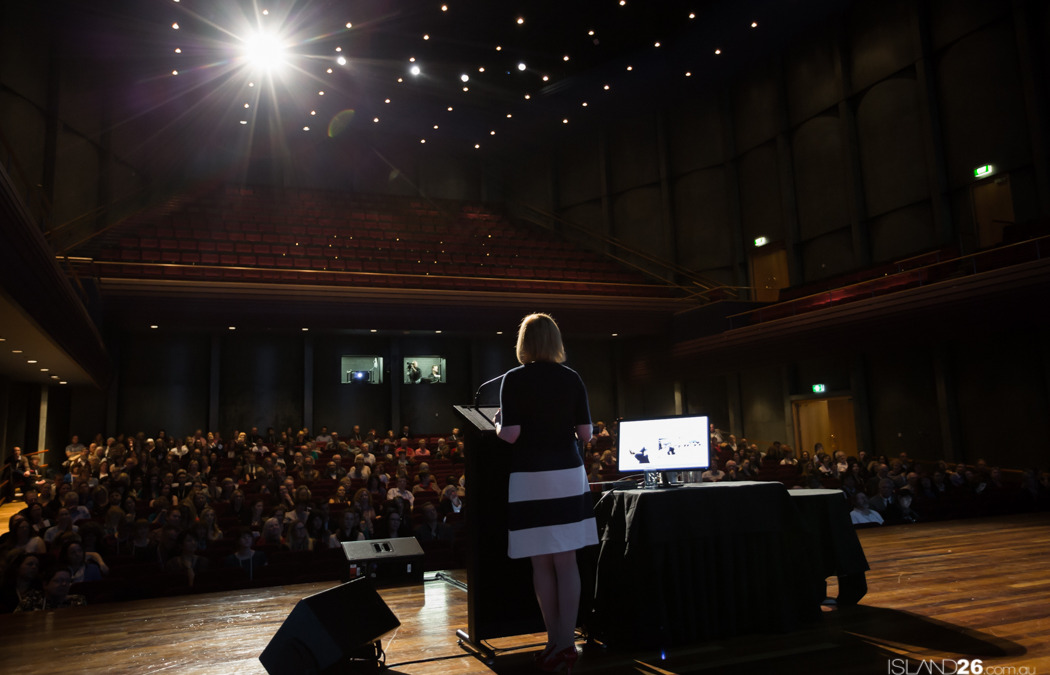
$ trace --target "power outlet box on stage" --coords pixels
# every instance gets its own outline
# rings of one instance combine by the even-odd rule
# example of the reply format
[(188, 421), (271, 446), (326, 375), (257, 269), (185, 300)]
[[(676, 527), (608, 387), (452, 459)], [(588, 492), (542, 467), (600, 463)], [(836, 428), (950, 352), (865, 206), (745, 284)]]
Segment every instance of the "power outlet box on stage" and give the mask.
[(423, 584), (424, 552), (418, 541), (412, 536), (387, 539), (341, 542), (348, 564), (347, 577), (359, 575), (371, 577), (378, 586)]

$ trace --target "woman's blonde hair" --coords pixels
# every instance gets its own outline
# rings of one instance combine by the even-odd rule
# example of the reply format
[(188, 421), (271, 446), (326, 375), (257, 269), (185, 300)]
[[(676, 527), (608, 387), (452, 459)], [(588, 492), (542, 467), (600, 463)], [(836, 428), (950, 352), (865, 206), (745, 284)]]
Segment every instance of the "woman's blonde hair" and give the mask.
[(561, 363), (567, 360), (559, 328), (553, 318), (547, 314), (535, 313), (525, 317), (520, 324), (516, 347), (517, 358), (520, 363), (524, 364), (534, 361), (543, 361)]

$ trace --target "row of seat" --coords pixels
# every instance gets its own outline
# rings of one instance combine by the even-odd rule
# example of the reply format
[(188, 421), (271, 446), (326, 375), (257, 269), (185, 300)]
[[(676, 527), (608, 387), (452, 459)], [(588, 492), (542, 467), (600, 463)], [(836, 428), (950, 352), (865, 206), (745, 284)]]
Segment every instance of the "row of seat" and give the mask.
[[(94, 271), (104, 276), (117, 276), (133, 278), (157, 278), (202, 281), (239, 281), (364, 286), (394, 288), (420, 288), (425, 277), (427, 288), (453, 290), (480, 291), (507, 290), (519, 292), (556, 292), (595, 295), (614, 295), (638, 297), (667, 297), (671, 291), (661, 286), (586, 280), (564, 280), (536, 278), (531, 272), (521, 269), (502, 269), (495, 266), (458, 269), (393, 269), (377, 261), (362, 261), (360, 270), (330, 270), (324, 261), (309, 261), (308, 269), (296, 268), (293, 258), (292, 263), (276, 265), (281, 269), (172, 264), (162, 262), (124, 263), (94, 260)], [(563, 269), (562, 276), (569, 276), (573, 272)], [(491, 272), (492, 276), (477, 276)]]

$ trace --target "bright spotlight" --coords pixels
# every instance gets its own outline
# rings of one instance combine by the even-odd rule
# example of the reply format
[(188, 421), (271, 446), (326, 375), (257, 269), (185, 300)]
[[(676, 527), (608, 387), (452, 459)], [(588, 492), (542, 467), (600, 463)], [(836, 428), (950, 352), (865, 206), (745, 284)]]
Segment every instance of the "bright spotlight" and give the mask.
[(517, 66), (518, 70), (521, 71), (525, 71), (527, 66), (524, 62), (519, 62)]
[(421, 68), (417, 65), (413, 65), (410, 70), (411, 74), (415, 76), (418, 76), (421, 72)]
[(244, 55), (249, 64), (263, 71), (271, 71), (283, 65), (285, 58), (285, 47), (277, 37), (264, 33), (259, 33), (247, 39), (244, 44)]

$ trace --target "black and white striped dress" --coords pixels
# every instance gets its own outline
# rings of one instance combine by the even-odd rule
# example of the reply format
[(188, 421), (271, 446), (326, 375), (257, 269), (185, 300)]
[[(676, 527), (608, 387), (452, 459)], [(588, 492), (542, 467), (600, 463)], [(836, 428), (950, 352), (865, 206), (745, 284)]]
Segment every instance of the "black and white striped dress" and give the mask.
[(587, 396), (583, 382), (576, 372), (560, 364), (545, 362), (533, 362), (511, 370), (505, 375), (501, 390), (502, 422), (504, 426), (521, 425), (521, 433), (513, 446), (508, 495), (508, 556), (518, 558), (575, 550), (598, 542), (597, 533), (585, 468), (576, 443), (576, 425), (591, 424)]

